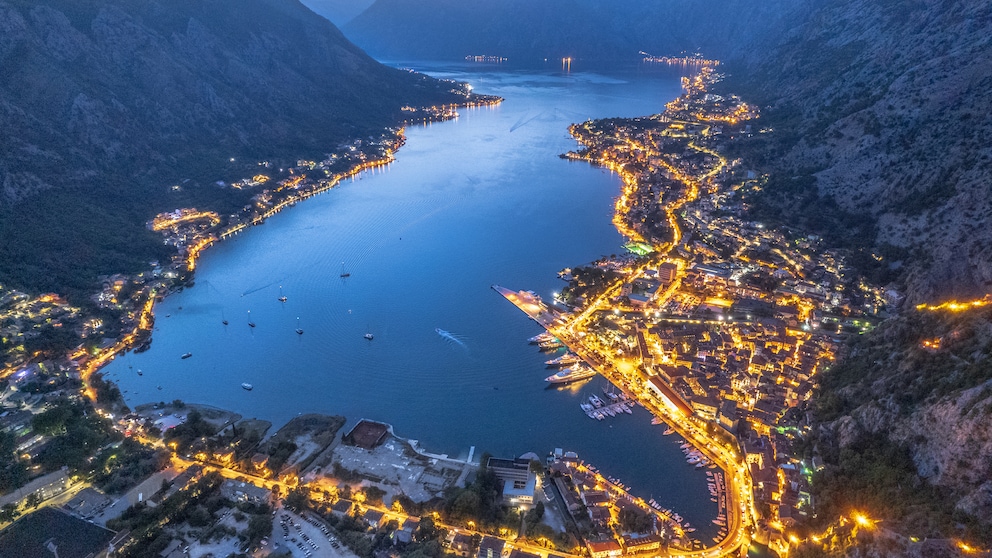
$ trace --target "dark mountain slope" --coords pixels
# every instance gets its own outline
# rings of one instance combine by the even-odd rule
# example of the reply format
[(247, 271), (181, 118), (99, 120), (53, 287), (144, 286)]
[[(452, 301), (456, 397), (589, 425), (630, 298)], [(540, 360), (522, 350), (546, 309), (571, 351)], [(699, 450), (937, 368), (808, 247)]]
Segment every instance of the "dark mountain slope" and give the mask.
[[(777, 130), (758, 151), (764, 154), (769, 169), (780, 178), (809, 175), (811, 180), (778, 180), (763, 201), (781, 210), (783, 220), (801, 220), (823, 208), (815, 193), (832, 201), (844, 212), (861, 215), (860, 222), (871, 224), (871, 234), (865, 239), (870, 246), (895, 245), (905, 281), (915, 301), (992, 291), (992, 146), (988, 141), (992, 128), (992, 10), (985, 4), (966, 1), (887, 1), (846, 0), (823, 4), (801, 24), (778, 33), (761, 48), (731, 66), (735, 76), (727, 86), (765, 105), (765, 124)], [(791, 203), (804, 198), (813, 203)]]
[(636, 60), (641, 50), (660, 55), (677, 53), (684, 49), (703, 48), (708, 55), (723, 55), (748, 46), (751, 32), (790, 14), (796, 3), (775, 0), (760, 3), (747, 0), (722, 0), (711, 2), (693, 2), (685, 0), (613, 0), (606, 2), (595, 0), (507, 0), (499, 2), (484, 2), (480, 0), (377, 0), (372, 6), (344, 27), (346, 34), (359, 45), (379, 57), (404, 58), (458, 59), (470, 54), (498, 55), (510, 58), (512, 62), (527, 65), (566, 56), (599, 61)]
[(323, 16), (339, 27), (345, 24), (353, 19), (372, 4), (375, 0), (301, 0), (304, 4), (316, 13)]
[(366, 135), (399, 122), (401, 105), (419, 105), (451, 100), (450, 84), (380, 65), (349, 42), (328, 22), (294, 0), (10, 0), (0, 1), (0, 223), (0, 281), (31, 288), (54, 289), (69, 282), (82, 287), (96, 271), (113, 273), (160, 255), (159, 240), (144, 230), (143, 223), (157, 212), (195, 203), (226, 211), (244, 202), (238, 195), (212, 187), (186, 185), (181, 193), (170, 192), (169, 185), (186, 177), (210, 185), (215, 179), (250, 176), (255, 160), (320, 156), (347, 138)]

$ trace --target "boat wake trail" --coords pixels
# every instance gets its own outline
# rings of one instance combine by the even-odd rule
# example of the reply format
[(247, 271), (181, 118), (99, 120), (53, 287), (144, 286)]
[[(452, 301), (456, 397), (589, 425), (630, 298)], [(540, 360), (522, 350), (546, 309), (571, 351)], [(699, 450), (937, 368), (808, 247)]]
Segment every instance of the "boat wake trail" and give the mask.
[(246, 291), (241, 294), (242, 297), (260, 291), (278, 283), (279, 283), (283, 280), (281, 279), (274, 281), (265, 285), (250, 289)]
[(509, 130), (509, 132), (513, 132), (519, 128), (542, 116), (542, 113), (538, 113), (538, 114), (529, 118), (528, 119), (526, 114), (519, 119)]
[(435, 330), (438, 335), (443, 339), (454, 344), (456, 344), (467, 350), (468, 348), (466, 344), (460, 339), (452, 333), (447, 331), (440, 328), (436, 328)]

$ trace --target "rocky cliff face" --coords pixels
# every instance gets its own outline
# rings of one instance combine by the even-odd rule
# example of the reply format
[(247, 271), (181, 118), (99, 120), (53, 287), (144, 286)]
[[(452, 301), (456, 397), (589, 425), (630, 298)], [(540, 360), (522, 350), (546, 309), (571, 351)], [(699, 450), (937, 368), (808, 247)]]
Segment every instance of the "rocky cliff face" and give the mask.
[(839, 2), (808, 2), (816, 8), (798, 20), (792, 20), (752, 55), (741, 56), (737, 81), (750, 81), (756, 88), (778, 133), (788, 137), (784, 157), (775, 163), (783, 173), (814, 173), (818, 190), (849, 212), (864, 215), (878, 223), (874, 243), (903, 247), (909, 252), (905, 277), (913, 300), (992, 291), (992, 187), (992, 147), (987, 140), (992, 128), (992, 17), (987, 5), (965, 1), (846, 0)]
[(853, 345), (848, 355), (823, 377), (823, 390), (816, 405), (814, 432), (815, 449), (827, 465), (814, 487), (822, 500), (822, 511), (827, 515), (861, 505), (883, 515), (890, 528), (909, 536), (980, 540), (987, 545), (992, 521), (992, 311), (979, 309), (960, 313), (911, 311), (888, 322)]

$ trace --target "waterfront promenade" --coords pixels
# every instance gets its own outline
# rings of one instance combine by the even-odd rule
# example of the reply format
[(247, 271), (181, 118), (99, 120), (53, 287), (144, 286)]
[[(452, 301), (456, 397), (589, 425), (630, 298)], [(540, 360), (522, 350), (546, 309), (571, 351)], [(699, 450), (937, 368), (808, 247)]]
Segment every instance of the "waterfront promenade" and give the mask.
[[(669, 549), (669, 556), (709, 557), (730, 555), (748, 547), (755, 514), (752, 500), (753, 486), (746, 464), (735, 447), (707, 435), (704, 421), (687, 414), (670, 401), (658, 401), (644, 385), (647, 377), (641, 369), (628, 366), (619, 367), (606, 355), (601, 354), (587, 346), (573, 328), (579, 320), (568, 320), (569, 326), (561, 313), (550, 308), (536, 295), (528, 291), (514, 291), (494, 284), (493, 289), (538, 323), (576, 354), (635, 401), (639, 403), (654, 416), (662, 420), (722, 470), (727, 483), (727, 504), (725, 509), (728, 529), (727, 535), (715, 545), (696, 550), (684, 549)], [(598, 304), (588, 305), (581, 315), (587, 316)], [(601, 303), (609, 298), (604, 294), (596, 300)], [(615, 291), (619, 286), (613, 286), (606, 293)]]

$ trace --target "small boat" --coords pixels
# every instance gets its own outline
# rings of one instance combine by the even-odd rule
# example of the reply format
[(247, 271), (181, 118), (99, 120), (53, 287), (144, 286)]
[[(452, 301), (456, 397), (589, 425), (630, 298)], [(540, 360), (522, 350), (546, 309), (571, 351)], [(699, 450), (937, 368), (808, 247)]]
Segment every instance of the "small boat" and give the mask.
[(341, 269), (340, 276), (341, 278), (345, 278), (350, 277), (350, 272), (345, 271), (345, 266), (343, 261), (341, 264)]
[(593, 410), (593, 406), (591, 404), (587, 403), (580, 403), (580, 407), (583, 411), (588, 413), (589, 412)]
[(369, 332), (366, 332), (363, 337), (367, 340), (373, 340), (374, 338), (373, 334)]
[(181, 359), (187, 359), (191, 357), (192, 355), (192, 353), (191, 352), (187, 352), (181, 355)]
[(616, 412), (610, 407), (604, 407), (603, 410), (605, 413), (611, 417), (615, 417), (616, 416)]
[(299, 325), (299, 316), (297, 319), (297, 326), (296, 330), (295, 330), (297, 334), (301, 335), (305, 332), (304, 331)]
[(248, 323), (249, 327), (253, 328), (257, 326), (256, 325), (251, 319), (250, 310), (248, 310)]
[(280, 286), (280, 295), (277, 300), (281, 302), (285, 302), (288, 300), (286, 296), (282, 294), (282, 286)]
[(229, 323), (228, 320), (224, 319), (226, 320), (222, 320), (222, 324), (226, 326)]
[(596, 408), (602, 407), (603, 406), (603, 402), (599, 397), (595, 395), (591, 395), (588, 399), (591, 404)]
[(252, 384), (245, 382), (246, 383), (242, 383), (241, 386), (242, 388), (248, 391), (251, 391), (253, 388)]
[(674, 433), (676, 431), (670, 427), (668, 427), (663, 433), (663, 435), (670, 435)]
[(140, 376), (144, 375), (143, 374), (142, 370), (140, 369), (138, 369), (137, 374)]

